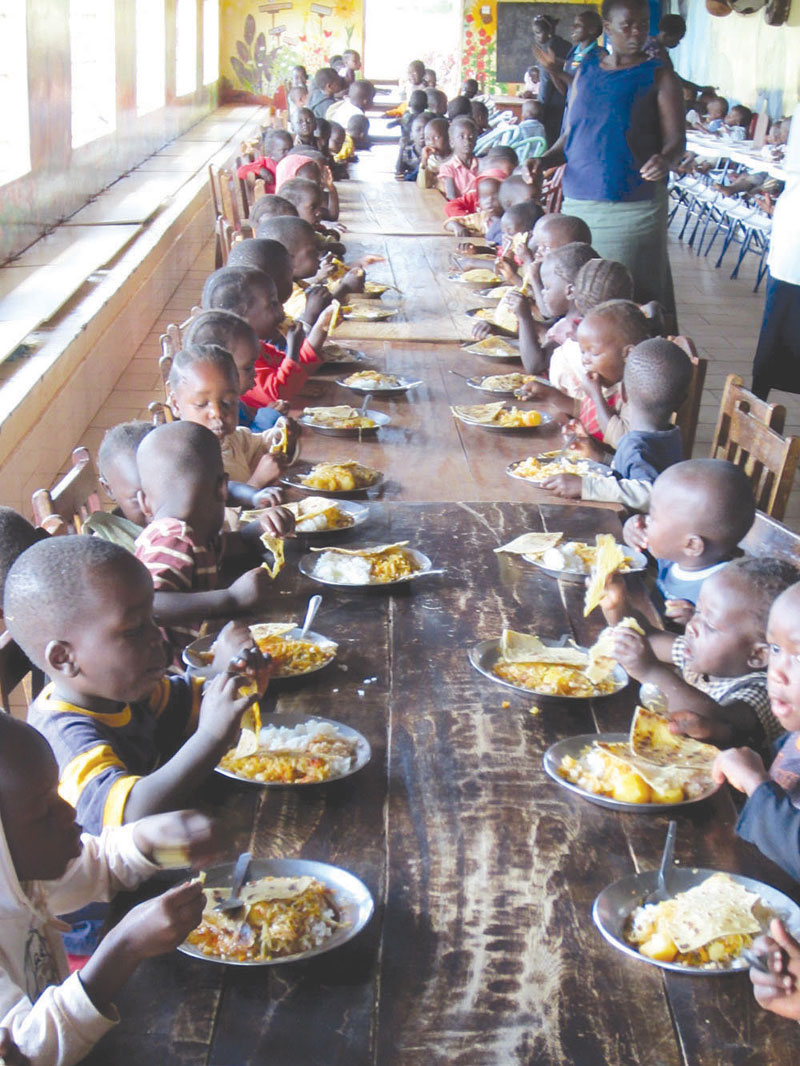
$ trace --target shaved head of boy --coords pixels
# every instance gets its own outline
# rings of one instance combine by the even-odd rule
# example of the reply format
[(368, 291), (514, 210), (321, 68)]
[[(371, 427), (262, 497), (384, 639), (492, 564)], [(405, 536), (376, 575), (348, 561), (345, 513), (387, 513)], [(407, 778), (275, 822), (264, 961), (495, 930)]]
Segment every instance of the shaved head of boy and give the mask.
[(183, 333), (183, 343), (185, 348), (209, 345), (217, 345), (229, 352), (233, 359), (239, 375), (239, 388), (240, 396), (252, 388), (255, 382), (255, 366), (261, 351), (258, 337), (250, 325), (243, 319), (234, 313), (222, 310), (208, 310), (195, 317)]
[(16, 561), (7, 578), (4, 600), (7, 626), (28, 657), (57, 682), (62, 699), (74, 695), (74, 702), (91, 710), (100, 710), (103, 701), (132, 702), (147, 696), (163, 675), (166, 661), (162, 639), (152, 617), (153, 586), (148, 572), (129, 551), (102, 538), (77, 535), (50, 538), (33, 546)]
[(313, 276), (319, 268), (319, 252), (315, 232), (312, 226), (303, 219), (283, 216), (264, 220), (259, 225), (257, 236), (277, 241), (285, 247), (291, 257), (293, 276), (295, 280)]
[(591, 233), (587, 224), (581, 218), (560, 214), (545, 214), (536, 225), (529, 244), (531, 251), (535, 252), (537, 258), (541, 258), (547, 253), (570, 243), (591, 243)]
[(278, 297), (276, 284), (270, 276), (252, 267), (235, 266), (221, 268), (210, 275), (203, 288), (201, 303), (204, 309), (217, 309), (228, 310), (246, 319), (261, 339), (269, 340), (284, 317), (283, 307)]
[(237, 242), (233, 245), (228, 257), (227, 266), (247, 266), (261, 271), (271, 277), (275, 284), (279, 300), (283, 303), (292, 293), (292, 264), (290, 255), (284, 246), (278, 240), (262, 239), (257, 237)]
[(281, 188), (281, 195), (294, 205), (299, 217), (314, 225), (321, 221), (324, 210), (324, 197), (321, 187), (314, 182), (304, 178), (294, 178), (285, 182)]
[(669, 560), (690, 568), (708, 567), (729, 558), (752, 525), (755, 515), (755, 507), (750, 483), (743, 470), (729, 461), (714, 459), (695, 459), (676, 464), (664, 471), (654, 483), (649, 514), (645, 523), (648, 550), (657, 558)]
[[(253, 230), (257, 230), (258, 226), (263, 219), (285, 215), (297, 216), (297, 209), (284, 197), (278, 194), (272, 194), (261, 197), (257, 200), (251, 209), (248, 221)], [(232, 245), (231, 252), (241, 244), (248, 243), (240, 240)]]
[(656, 423), (665, 425), (686, 399), (693, 375), (693, 366), (687, 354), (675, 344), (664, 338), (649, 338), (635, 345), (625, 359), (623, 382), (628, 401), (638, 410), (644, 411)]
[(173, 517), (184, 521), (194, 530), (199, 543), (208, 543), (218, 535), (223, 523), (225, 502), (227, 497), (227, 478), (224, 472), (220, 445), (214, 433), (199, 424), (186, 421), (177, 421), (157, 427), (140, 445), (137, 456), (141, 482), (142, 508), (151, 521), (161, 517)]
[(136, 420), (116, 425), (107, 431), (99, 448), (97, 462), (100, 483), (106, 493), (117, 505), (123, 516), (136, 525), (144, 526), (146, 521), (138, 500), (140, 486), (136, 456), (139, 444), (154, 428), (151, 422)]
[[(507, 235), (513, 235), (517, 233), (530, 233), (538, 220), (542, 216), (543, 210), (539, 204), (532, 200), (528, 200), (514, 204), (504, 210), (501, 221), (502, 234)], [(504, 183), (500, 187), (500, 195), (502, 198), (502, 191)]]

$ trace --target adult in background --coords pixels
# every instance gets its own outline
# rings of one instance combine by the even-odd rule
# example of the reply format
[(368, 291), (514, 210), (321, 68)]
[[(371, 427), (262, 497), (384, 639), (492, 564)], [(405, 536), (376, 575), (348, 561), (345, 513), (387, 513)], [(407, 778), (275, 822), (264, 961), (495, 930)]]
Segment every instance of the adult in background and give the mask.
[(536, 15), (533, 20), (533, 55), (539, 72), (538, 95), (544, 109), (543, 123), (545, 128), (548, 145), (552, 145), (557, 139), (561, 130), (566, 100), (563, 82), (559, 85), (551, 76), (553, 71), (561, 71), (570, 49), (570, 43), (555, 34), (556, 21), (547, 15)]
[(648, 36), (649, 9), (647, 0), (603, 0), (603, 27), (611, 50), (609, 55), (590, 54), (580, 65), (573, 80), (562, 134), (554, 145), (534, 163), (536, 171), (566, 163), (563, 178), (563, 214), (582, 218), (590, 227), (593, 246), (601, 257), (625, 263), (633, 275), (637, 302), (659, 301), (665, 311), (671, 328), (675, 328), (675, 303), (667, 249), (667, 175), (682, 157), (685, 147), (683, 95), (675, 72), (658, 58), (649, 58), (643, 49)]
[(592, 55), (598, 56), (607, 54), (606, 50), (598, 41), (603, 29), (602, 18), (596, 9), (587, 9), (577, 12), (574, 17), (570, 37), (572, 45), (562, 65), (552, 53), (546, 54), (540, 50), (542, 63), (547, 67), (548, 76), (564, 95), (568, 93), (570, 84), (582, 62)]
[(783, 165), (787, 175), (784, 191), (776, 201), (773, 217), (766, 289), (766, 301), (757, 350), (754, 361), (752, 391), (764, 400), (772, 388), (800, 394), (800, 105), (792, 118)]

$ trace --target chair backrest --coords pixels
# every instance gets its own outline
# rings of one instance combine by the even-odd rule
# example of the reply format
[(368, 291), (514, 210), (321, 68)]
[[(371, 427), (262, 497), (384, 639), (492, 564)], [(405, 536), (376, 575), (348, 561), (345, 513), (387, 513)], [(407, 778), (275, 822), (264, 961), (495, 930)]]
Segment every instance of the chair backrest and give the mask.
[[(800, 437), (783, 437), (778, 429), (766, 423), (771, 417), (782, 429), (786, 410), (761, 401), (741, 387), (741, 378), (731, 382), (733, 375), (728, 378), (711, 454), (712, 458), (726, 459), (741, 467), (751, 482), (757, 508), (773, 518), (781, 519), (784, 515), (800, 452)], [(726, 407), (727, 393), (741, 390), (743, 395)]]
[(681, 431), (683, 459), (691, 458), (695, 440), (708, 361), (698, 355), (694, 342), (688, 337), (680, 335), (668, 338), (686, 352), (693, 364), (693, 373), (686, 399), (677, 412), (674, 421)]
[(533, 136), (513, 145), (520, 164), (530, 158), (537, 158), (543, 154), (546, 149), (547, 145), (545, 138), (540, 136)]
[(10, 634), (7, 630), (0, 633), (0, 711), (11, 714), (11, 694), (23, 681), (27, 681), (26, 688), (26, 697), (29, 702), (36, 697), (44, 686), (44, 674), (30, 662), (21, 649), (13, 640)]
[(42, 489), (35, 491), (32, 496), (33, 513), (36, 524), (55, 534), (66, 532), (80, 533), (83, 523), (91, 513), (100, 509), (98, 476), (88, 451), (85, 447), (77, 447), (72, 454), (72, 468), (52, 490)]
[(783, 405), (771, 404), (759, 398), (744, 387), (742, 378), (734, 374), (729, 374), (726, 380), (712, 444), (712, 457), (720, 449), (724, 449), (729, 441), (731, 418), (734, 410), (745, 411), (756, 420), (781, 434), (785, 424), (786, 410)]
[(170, 408), (166, 402), (156, 401), (152, 401), (148, 406), (148, 410), (151, 416), (152, 422), (155, 427), (169, 423), (175, 420), (174, 416)]
[(760, 557), (765, 556), (781, 558), (800, 566), (800, 535), (789, 529), (779, 521), (761, 511), (757, 511), (753, 525), (739, 545), (747, 555)]
[(562, 183), (565, 166), (562, 165), (547, 173), (542, 188), (542, 196), (546, 213), (560, 213), (563, 200), (563, 194)]

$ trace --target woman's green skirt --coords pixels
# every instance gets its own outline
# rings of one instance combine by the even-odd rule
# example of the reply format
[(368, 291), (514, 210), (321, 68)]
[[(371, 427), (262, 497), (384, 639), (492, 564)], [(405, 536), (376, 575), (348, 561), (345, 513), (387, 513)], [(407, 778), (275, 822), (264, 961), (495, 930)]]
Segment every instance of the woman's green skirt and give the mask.
[(640, 304), (657, 299), (668, 315), (675, 316), (675, 301), (667, 245), (667, 219), (668, 197), (666, 185), (658, 184), (653, 200), (626, 203), (563, 198), (562, 214), (581, 217), (591, 229), (593, 247), (601, 257), (624, 263), (634, 276), (635, 298)]

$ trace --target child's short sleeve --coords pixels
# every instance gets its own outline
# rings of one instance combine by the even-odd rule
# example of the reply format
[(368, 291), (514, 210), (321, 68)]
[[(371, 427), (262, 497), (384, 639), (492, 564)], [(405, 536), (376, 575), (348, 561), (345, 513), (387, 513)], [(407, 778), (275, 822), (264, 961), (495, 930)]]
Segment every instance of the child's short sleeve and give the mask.
[(208, 549), (195, 543), (190, 530), (184, 522), (169, 517), (151, 522), (136, 541), (136, 557), (148, 568), (156, 591), (176, 591), (185, 592), (211, 589), (216, 587), (217, 570), (216, 561)]
[(117, 826), (123, 824), (126, 803), (136, 782), (172, 756), (189, 730), (196, 724), (200, 698), (199, 688), (180, 676), (162, 679), (147, 702), (130, 705), (113, 714), (95, 714), (53, 698), (51, 686), (32, 704), (28, 721), (43, 734), (53, 749), (59, 768), (59, 794), (76, 809), (78, 821), (86, 831), (97, 836), (105, 826)]

